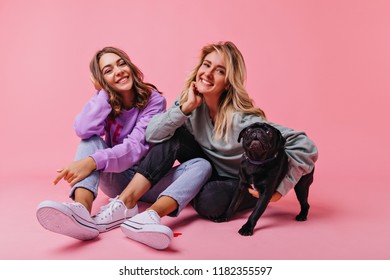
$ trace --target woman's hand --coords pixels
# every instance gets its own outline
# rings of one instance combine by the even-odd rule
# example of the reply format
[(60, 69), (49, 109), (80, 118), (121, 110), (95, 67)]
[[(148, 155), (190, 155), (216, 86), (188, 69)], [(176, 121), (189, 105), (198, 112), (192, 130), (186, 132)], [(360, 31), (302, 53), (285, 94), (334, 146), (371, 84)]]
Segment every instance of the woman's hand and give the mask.
[(193, 82), (192, 82), (189, 89), (188, 95), (188, 99), (181, 105), (181, 109), (182, 111), (185, 115), (189, 115), (189, 114), (203, 103), (203, 98), (202, 94), (198, 92), (195, 85), (197, 83)]
[(91, 73), (90, 78), (90, 79), (95, 89), (99, 91), (103, 88), (102, 87), (99, 82), (95, 79), (93, 75)]
[(87, 158), (80, 160), (75, 161), (70, 164), (66, 167), (62, 169), (58, 169), (57, 172), (59, 173), (58, 175), (53, 182), (54, 186), (55, 185), (62, 179), (63, 179), (69, 183), (72, 188), (77, 182), (78, 182), (82, 180), (88, 176), (93, 171), (96, 169), (96, 164), (93, 158), (91, 157), (87, 157)]
[[(279, 192), (275, 191), (275, 193), (273, 194), (271, 199), (270, 202), (275, 202), (279, 200), (282, 196)], [(248, 188), (248, 192), (253, 196), (256, 198), (259, 198), (260, 196), (257, 190), (256, 190), (252, 188)]]

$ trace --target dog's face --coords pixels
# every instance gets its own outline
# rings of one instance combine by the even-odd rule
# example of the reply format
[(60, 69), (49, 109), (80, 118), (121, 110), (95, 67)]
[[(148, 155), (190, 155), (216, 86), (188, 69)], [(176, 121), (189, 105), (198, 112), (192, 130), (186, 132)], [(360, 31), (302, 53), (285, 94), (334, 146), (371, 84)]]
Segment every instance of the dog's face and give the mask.
[(265, 160), (270, 158), (274, 156), (280, 148), (284, 147), (285, 141), (279, 130), (270, 125), (266, 123), (262, 123), (258, 122), (250, 125), (241, 131), (238, 138), (238, 142), (243, 141), (243, 147), (247, 156), (252, 160), (259, 161)]

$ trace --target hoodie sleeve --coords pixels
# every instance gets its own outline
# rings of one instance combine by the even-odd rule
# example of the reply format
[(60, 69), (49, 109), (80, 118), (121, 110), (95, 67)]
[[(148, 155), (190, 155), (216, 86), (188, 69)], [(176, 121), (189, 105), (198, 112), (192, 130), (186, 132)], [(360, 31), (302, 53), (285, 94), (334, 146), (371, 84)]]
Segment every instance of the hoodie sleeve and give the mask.
[(165, 112), (157, 115), (153, 117), (148, 126), (146, 132), (146, 140), (151, 143), (160, 143), (171, 138), (174, 134), (177, 128), (181, 127), (189, 117), (184, 114), (181, 110), (179, 106), (179, 99), (177, 99), (171, 107)]
[(277, 124), (269, 123), (278, 129), (286, 139), (285, 150), (288, 157), (289, 165), (287, 174), (278, 187), (277, 190), (279, 192), (284, 196), (297, 184), (301, 177), (309, 173), (313, 170), (315, 163), (318, 158), (318, 152), (317, 148), (315, 144), (303, 131), (297, 131)]
[(112, 172), (117, 173), (125, 170), (137, 163), (145, 156), (149, 149), (149, 145), (146, 141), (145, 136), (145, 131), (152, 117), (157, 114), (166, 110), (166, 102), (165, 98), (155, 91), (151, 97), (147, 105), (140, 113), (137, 118), (136, 123), (131, 132), (124, 138), (122, 143), (116, 145), (110, 148), (99, 150), (92, 155), (91, 156), (95, 161), (97, 165), (97, 170), (101, 170), (105, 172)]
[(76, 135), (82, 139), (87, 139), (95, 135), (100, 136), (104, 135), (105, 131), (106, 120), (112, 109), (108, 101), (108, 95), (106, 91), (102, 90), (96, 93), (88, 102), (83, 108), (81, 112), (77, 116), (74, 125)]

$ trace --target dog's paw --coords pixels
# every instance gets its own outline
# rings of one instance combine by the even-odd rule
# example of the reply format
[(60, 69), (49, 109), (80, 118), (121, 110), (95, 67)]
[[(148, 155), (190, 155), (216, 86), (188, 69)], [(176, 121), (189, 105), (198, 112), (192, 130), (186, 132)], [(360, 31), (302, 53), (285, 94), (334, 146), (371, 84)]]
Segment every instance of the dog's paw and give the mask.
[(307, 219), (307, 213), (302, 214), (302, 213), (298, 214), (296, 217), (296, 221), (306, 221)]
[(252, 236), (253, 234), (253, 227), (250, 225), (247, 224), (243, 225), (239, 231), (238, 231), (240, 235), (245, 236)]
[(308, 207), (303, 208), (302, 207), (300, 212), (296, 217), (296, 221), (306, 221), (307, 219), (308, 214), (310, 206), (306, 206)]

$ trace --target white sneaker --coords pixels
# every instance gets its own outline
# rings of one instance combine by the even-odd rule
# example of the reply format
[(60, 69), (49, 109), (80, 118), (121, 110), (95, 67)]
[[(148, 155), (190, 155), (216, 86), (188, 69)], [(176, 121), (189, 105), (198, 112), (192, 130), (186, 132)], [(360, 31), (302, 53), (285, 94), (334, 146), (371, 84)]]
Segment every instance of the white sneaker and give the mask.
[(153, 210), (147, 210), (127, 220), (121, 225), (121, 229), (124, 234), (129, 238), (149, 246), (156, 249), (164, 249), (168, 247), (170, 243), (173, 238), (173, 234), (172, 230), (168, 227), (160, 224), (160, 218), (158, 214)]
[(99, 234), (99, 232), (87, 209), (80, 203), (61, 203), (53, 201), (43, 201), (38, 207), (36, 213), (37, 218), (40, 224), (47, 230), (68, 236), (81, 240), (88, 240), (96, 238)]
[(106, 205), (101, 207), (100, 211), (94, 216), (92, 217), (96, 224), (97, 228), (100, 232), (104, 232), (108, 231), (117, 227), (127, 219), (132, 217), (138, 214), (138, 207), (136, 204), (132, 209), (128, 209), (123, 202), (124, 201), (119, 200), (119, 195), (115, 198), (109, 198), (110, 203)]

